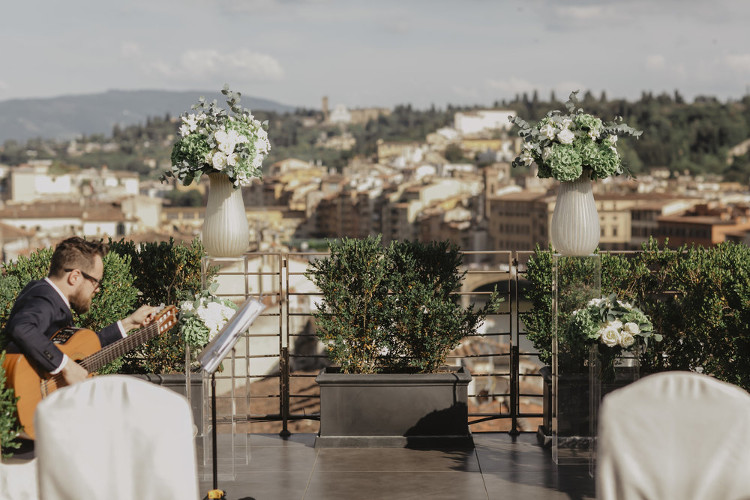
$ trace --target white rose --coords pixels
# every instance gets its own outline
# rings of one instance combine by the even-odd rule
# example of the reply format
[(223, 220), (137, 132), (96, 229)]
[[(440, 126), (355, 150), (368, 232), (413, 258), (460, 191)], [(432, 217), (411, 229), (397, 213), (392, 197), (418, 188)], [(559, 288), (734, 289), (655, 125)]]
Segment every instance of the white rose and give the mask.
[(238, 156), (237, 153), (232, 153), (227, 156), (227, 163), (228, 165), (233, 167), (237, 165)]
[(640, 330), (638, 324), (637, 324), (633, 322), (628, 322), (623, 325), (622, 329), (623, 331), (628, 333), (631, 335), (636, 335), (640, 334)]
[(554, 128), (550, 123), (544, 125), (540, 128), (540, 132), (545, 135), (548, 139), (553, 140), (555, 136), (555, 126)]
[(180, 135), (183, 137), (185, 137), (189, 135), (190, 133), (190, 128), (188, 125), (184, 124), (180, 126), (179, 131)]
[(609, 324), (599, 330), (600, 338), (603, 343), (609, 347), (613, 347), (618, 345), (619, 341), (619, 330)]
[(218, 144), (218, 149), (222, 152), (226, 154), (230, 154), (234, 151), (235, 143), (232, 137), (231, 133), (232, 132), (228, 133), (222, 130), (219, 130), (215, 132), (214, 136)]
[(619, 333), (619, 345), (624, 348), (628, 348), (634, 344), (635, 340), (634, 336), (629, 332), (623, 329)]
[(228, 142), (232, 143), (233, 145), (244, 142), (245, 140), (244, 136), (242, 136), (235, 130), (230, 130), (227, 134), (228, 138)]
[(212, 157), (212, 164), (215, 169), (221, 171), (226, 167), (227, 163), (227, 155), (221, 151), (217, 151)]
[(260, 153), (265, 154), (268, 152), (269, 148), (269, 144), (267, 140), (259, 139), (255, 141), (256, 150)]
[(568, 129), (562, 129), (557, 135), (557, 139), (563, 144), (572, 144), (575, 138), (575, 134)]

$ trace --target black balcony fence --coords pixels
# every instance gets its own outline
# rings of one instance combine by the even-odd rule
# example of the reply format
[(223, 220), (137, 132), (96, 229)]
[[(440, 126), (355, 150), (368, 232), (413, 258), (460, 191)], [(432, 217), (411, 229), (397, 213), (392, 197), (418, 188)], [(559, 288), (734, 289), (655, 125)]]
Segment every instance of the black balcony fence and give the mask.
[[(223, 423), (250, 433), (277, 433), (317, 432), (319, 421), (319, 394), (315, 378), (321, 369), (327, 365), (327, 356), (314, 331), (313, 311), (319, 294), (305, 274), (308, 263), (327, 254), (320, 252), (256, 252), (234, 259), (204, 258), (204, 268), (218, 267), (219, 295), (240, 301), (249, 296), (258, 297), (267, 305), (266, 310), (235, 347), (229, 368), (217, 374), (217, 384), (220, 433)], [(464, 251), (464, 262), (468, 262), (464, 284), (459, 294), (464, 305), (475, 304), (480, 307), (496, 286), (504, 298), (501, 308), (496, 314), (488, 315), (483, 326), (476, 335), (466, 338), (448, 357), (448, 364), (467, 366), (474, 377), (469, 389), (469, 422), (472, 432), (536, 432), (543, 419), (543, 383), (538, 355), (525, 336), (523, 318), (530, 306), (524, 297), (526, 263), (533, 252), (507, 251)]]

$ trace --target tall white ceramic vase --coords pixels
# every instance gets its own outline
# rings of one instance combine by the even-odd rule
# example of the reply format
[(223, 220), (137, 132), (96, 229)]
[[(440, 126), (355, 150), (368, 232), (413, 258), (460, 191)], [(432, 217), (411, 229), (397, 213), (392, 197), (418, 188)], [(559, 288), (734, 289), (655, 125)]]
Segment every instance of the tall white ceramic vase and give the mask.
[(597, 248), (600, 236), (600, 229), (599, 218), (594, 199), (591, 180), (583, 176), (576, 180), (568, 182), (561, 182), (551, 223), (551, 240), (555, 251), (563, 255), (578, 256), (589, 255)]
[(208, 174), (210, 182), (207, 204), (202, 231), (202, 239), (207, 255), (214, 257), (236, 257), (241, 255), (247, 250), (249, 243), (249, 229), (241, 189), (234, 189), (233, 185), (226, 175), (216, 172)]

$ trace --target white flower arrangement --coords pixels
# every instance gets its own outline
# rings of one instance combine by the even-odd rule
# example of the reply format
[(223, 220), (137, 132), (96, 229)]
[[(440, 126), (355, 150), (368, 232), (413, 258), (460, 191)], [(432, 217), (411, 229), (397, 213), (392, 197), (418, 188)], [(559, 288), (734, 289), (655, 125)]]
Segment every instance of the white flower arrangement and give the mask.
[(587, 344), (599, 343), (609, 348), (619, 348), (619, 350), (629, 350), (638, 343), (646, 346), (649, 338), (660, 343), (662, 336), (653, 332), (653, 326), (648, 316), (628, 302), (618, 300), (614, 294), (608, 297), (591, 299), (585, 308), (573, 311), (567, 329), (568, 338), (583, 336)]
[(253, 179), (262, 177), (262, 163), (271, 148), (267, 132), (268, 122), (259, 122), (249, 110), (239, 105), (241, 93), (230, 91), (226, 85), (221, 93), (226, 96), (231, 113), (218, 106), (215, 100), (209, 105), (202, 96), (192, 108), (196, 113), (186, 113), (181, 116), (180, 137), (173, 147), (171, 155), (172, 168), (161, 177), (163, 181), (173, 176), (186, 186), (199, 180), (202, 173), (220, 172), (225, 173), (236, 188), (249, 185)]
[(206, 346), (222, 329), (234, 315), (238, 306), (229, 300), (220, 298), (215, 295), (216, 283), (212, 287), (196, 295), (194, 300), (183, 301), (180, 305), (179, 324), (180, 333), (187, 345), (194, 349), (200, 349)]
[(621, 157), (616, 147), (618, 135), (630, 135), (637, 138), (643, 133), (625, 125), (619, 116), (614, 122), (604, 124), (602, 120), (577, 108), (577, 90), (570, 94), (566, 104), (569, 114), (563, 114), (557, 110), (550, 111), (547, 116), (532, 126), (519, 117), (511, 117), (510, 121), (520, 127), (519, 135), (524, 141), (521, 154), (513, 160), (513, 166), (529, 166), (536, 162), (539, 178), (554, 178), (560, 181), (573, 181), (584, 175), (593, 180), (619, 175), (624, 172)]

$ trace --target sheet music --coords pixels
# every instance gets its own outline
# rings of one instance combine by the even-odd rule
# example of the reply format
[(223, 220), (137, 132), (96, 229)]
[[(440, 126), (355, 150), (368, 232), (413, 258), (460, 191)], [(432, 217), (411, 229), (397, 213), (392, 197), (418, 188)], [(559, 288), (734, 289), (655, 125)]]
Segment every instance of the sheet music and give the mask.
[(203, 369), (210, 374), (214, 373), (222, 361), (233, 347), (242, 333), (246, 331), (266, 307), (261, 302), (254, 298), (249, 298), (235, 313), (233, 317), (228, 321), (224, 327), (204, 349), (199, 355), (198, 360)]

